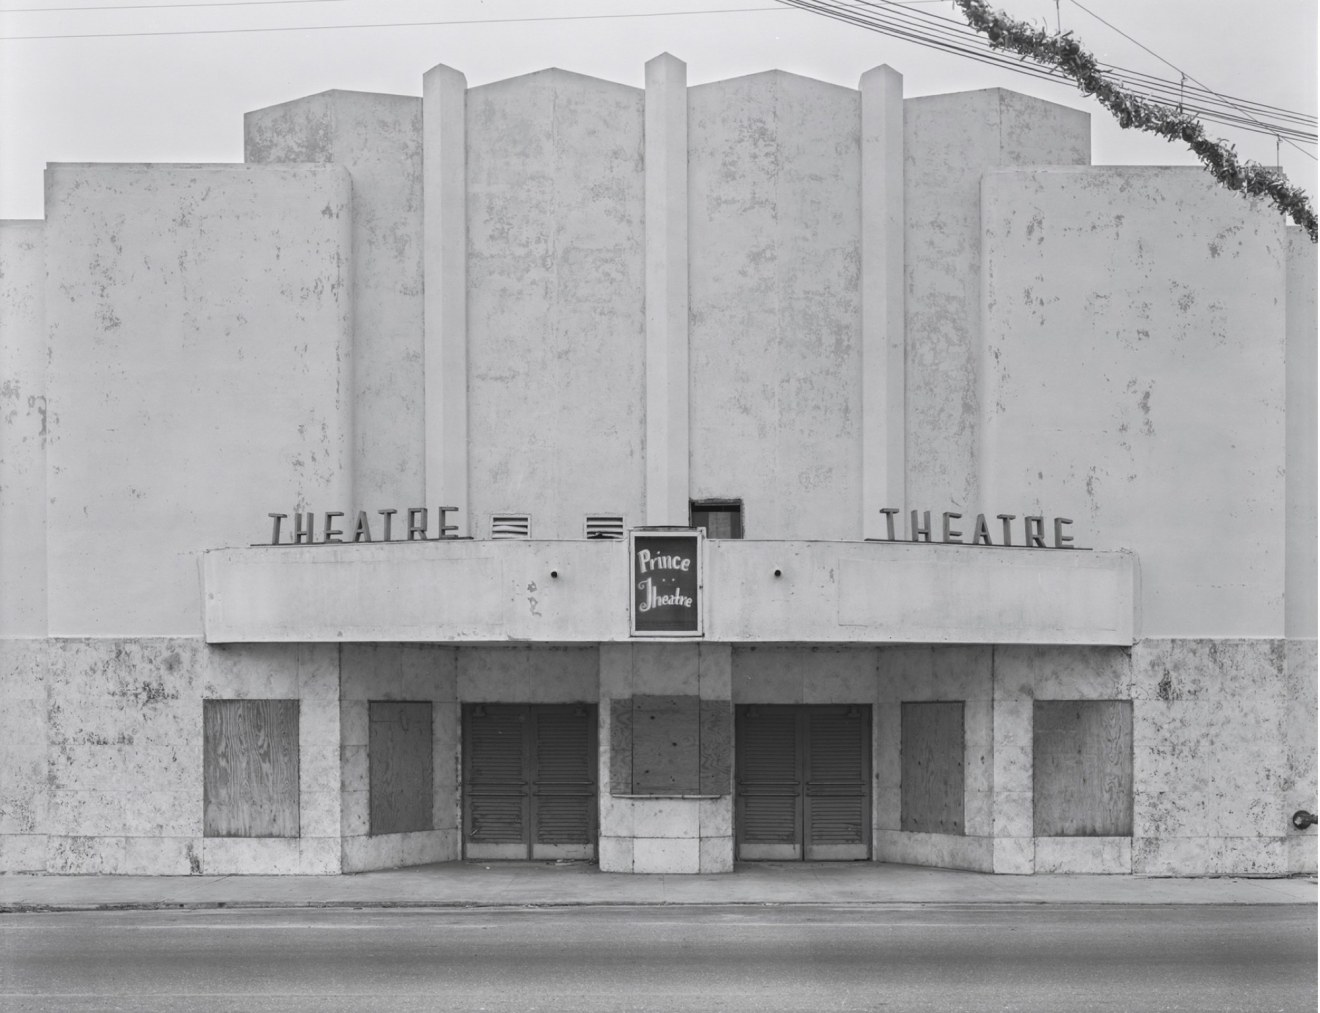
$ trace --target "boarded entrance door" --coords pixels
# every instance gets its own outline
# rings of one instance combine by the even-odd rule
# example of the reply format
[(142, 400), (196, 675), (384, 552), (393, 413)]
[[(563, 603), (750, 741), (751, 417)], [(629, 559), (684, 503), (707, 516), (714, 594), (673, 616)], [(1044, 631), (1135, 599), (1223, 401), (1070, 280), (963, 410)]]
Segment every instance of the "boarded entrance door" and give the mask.
[(736, 717), (737, 798), (736, 803), (738, 858), (745, 860), (864, 860), (870, 858), (870, 760), (871, 710), (867, 705), (739, 705)]
[(465, 858), (508, 859), (595, 858), (597, 793), (596, 713), (594, 705), (469, 705), (463, 711), (463, 817)]

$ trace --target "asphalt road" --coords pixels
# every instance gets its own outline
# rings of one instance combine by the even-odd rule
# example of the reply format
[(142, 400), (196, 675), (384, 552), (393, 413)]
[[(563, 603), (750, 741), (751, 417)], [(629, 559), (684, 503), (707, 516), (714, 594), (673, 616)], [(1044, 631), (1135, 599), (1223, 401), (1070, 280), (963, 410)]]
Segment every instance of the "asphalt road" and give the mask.
[(935, 1010), (1314, 1011), (1317, 1007), (1317, 910), (1310, 906), (1141, 906), (1001, 905), (906, 905), (520, 908), (455, 910), (303, 909), (51, 913), (0, 915), (0, 1010), (317, 1010), (755, 1010)]

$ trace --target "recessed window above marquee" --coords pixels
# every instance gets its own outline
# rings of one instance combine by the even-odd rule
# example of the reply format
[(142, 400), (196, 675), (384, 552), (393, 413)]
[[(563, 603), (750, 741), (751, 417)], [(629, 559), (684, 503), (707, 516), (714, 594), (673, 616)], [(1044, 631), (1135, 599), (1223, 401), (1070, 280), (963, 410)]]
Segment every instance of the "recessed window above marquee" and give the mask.
[(690, 502), (690, 525), (695, 528), (705, 528), (707, 538), (742, 539), (743, 532), (742, 504), (740, 500), (705, 500)]

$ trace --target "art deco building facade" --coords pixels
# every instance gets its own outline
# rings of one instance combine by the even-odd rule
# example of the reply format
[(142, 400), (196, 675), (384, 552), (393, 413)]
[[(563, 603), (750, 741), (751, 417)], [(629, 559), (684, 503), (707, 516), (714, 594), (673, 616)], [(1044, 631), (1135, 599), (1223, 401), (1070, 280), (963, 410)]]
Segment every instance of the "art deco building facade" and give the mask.
[(881, 66), (850, 89), (777, 72), (688, 87), (683, 63), (664, 55), (648, 64), (642, 90), (555, 70), (471, 88), (457, 70), (435, 67), (418, 98), (333, 91), (248, 114), (244, 165), (50, 165), (44, 221), (0, 223), (0, 871), (143, 873), (333, 873), (459, 859), (587, 859), (619, 872), (729, 872), (740, 859), (879, 860), (1011, 873), (1282, 874), (1316, 871), (1315, 830), (1294, 828), (1292, 814), (1316, 806), (1316, 251), (1305, 236), (1191, 168), (1091, 167), (1087, 115), (1003, 90), (904, 99), (900, 75)]

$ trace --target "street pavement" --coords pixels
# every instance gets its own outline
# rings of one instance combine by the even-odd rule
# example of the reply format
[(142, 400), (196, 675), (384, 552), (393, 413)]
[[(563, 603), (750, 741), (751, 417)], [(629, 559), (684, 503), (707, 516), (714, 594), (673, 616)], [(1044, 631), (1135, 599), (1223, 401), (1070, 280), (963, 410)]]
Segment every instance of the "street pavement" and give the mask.
[(1316, 904), (1316, 878), (1160, 878), (1133, 876), (1069, 875), (1010, 876), (877, 863), (739, 863), (731, 875), (636, 875), (604, 873), (586, 862), (457, 862), (342, 876), (201, 876), (167, 877), (0, 875), (0, 912), (110, 908), (303, 907), (464, 907), (490, 905), (625, 905), (857, 903), (1192, 904)]
[(919, 1011), (1292, 1011), (1316, 1009), (1316, 909), (1308, 904), (855, 903), (709, 904), (400, 909), (302, 908), (30, 912), (0, 915), (0, 1008), (7, 1012), (108, 1010), (159, 1011), (519, 1010), (728, 1011), (906, 1010)]

